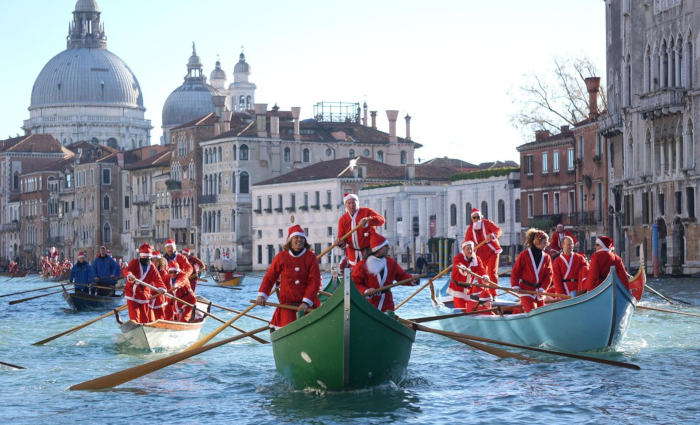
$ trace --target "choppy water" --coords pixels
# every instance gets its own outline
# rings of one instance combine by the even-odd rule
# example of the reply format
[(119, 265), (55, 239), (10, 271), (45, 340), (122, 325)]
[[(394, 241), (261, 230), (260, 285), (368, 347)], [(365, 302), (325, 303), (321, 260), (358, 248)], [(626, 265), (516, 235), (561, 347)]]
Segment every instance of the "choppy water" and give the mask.
[[(158, 424), (200, 423), (355, 424), (396, 422), (418, 424), (452, 423), (549, 424), (696, 424), (700, 423), (700, 318), (637, 310), (622, 345), (607, 357), (641, 365), (642, 371), (631, 371), (598, 364), (526, 353), (545, 361), (537, 364), (495, 358), (438, 335), (418, 334), (405, 381), (356, 392), (295, 391), (289, 388), (275, 371), (271, 347), (246, 340), (228, 344), (123, 385), (112, 391), (76, 392), (66, 390), (71, 385), (158, 358), (163, 355), (133, 351), (115, 344), (118, 327), (111, 317), (73, 334), (40, 347), (31, 343), (89, 320), (99, 314), (68, 312), (59, 294), (12, 306), (6, 304), (11, 298), (0, 298), (0, 360), (24, 366), (28, 370), (12, 370), (0, 365), (0, 423), (25, 424), (125, 423)], [(700, 313), (700, 279), (667, 279), (649, 282), (661, 292), (694, 303), (684, 310)], [(256, 292), (259, 279), (247, 277), (242, 291), (203, 287), (197, 291), (219, 304), (242, 309)], [(0, 294), (49, 285), (35, 276), (21, 279), (0, 278)], [(404, 317), (432, 315), (427, 290), (399, 310)], [(645, 305), (674, 308), (646, 293), (643, 301)], [(236, 325), (248, 329), (258, 327), (260, 322), (242, 317)], [(405, 287), (394, 291), (399, 301), (414, 289)], [(257, 308), (252, 312), (269, 318), (273, 310)], [(209, 320), (204, 331), (211, 331), (219, 324)], [(233, 314), (212, 310), (223, 319)]]

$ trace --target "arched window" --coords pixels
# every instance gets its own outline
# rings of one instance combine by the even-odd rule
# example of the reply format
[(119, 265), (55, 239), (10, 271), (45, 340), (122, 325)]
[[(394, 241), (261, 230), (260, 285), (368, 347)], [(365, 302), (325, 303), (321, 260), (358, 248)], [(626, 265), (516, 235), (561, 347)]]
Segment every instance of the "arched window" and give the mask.
[(349, 152), (349, 157), (351, 158), (355, 158), (355, 151), (354, 149), (350, 149)]
[(482, 201), (481, 206), (481, 212), (482, 216), (486, 219), (488, 218), (488, 205), (486, 201)]
[(223, 147), (219, 146), (217, 152), (218, 150), (218, 155), (217, 162), (221, 162), (223, 157), (222, 156), (222, 148)]
[(237, 160), (237, 146), (234, 144), (232, 147), (232, 158), (234, 161)]
[(243, 161), (247, 161), (249, 156), (249, 153), (248, 146), (244, 144), (240, 146), (239, 155), (240, 160)]
[(514, 220), (517, 224), (521, 222), (521, 203), (520, 199), (515, 199), (514, 206)]
[(289, 147), (285, 147), (284, 150), (283, 158), (284, 162), (290, 162), (291, 160), (291, 151)]
[(455, 204), (451, 204), (450, 207), (450, 225), (452, 226), (456, 226), (457, 222), (457, 208)]
[(309, 149), (305, 148), (303, 151), (302, 157), (302, 161), (306, 163), (310, 162), (310, 158)]
[(246, 104), (245, 103), (245, 96), (243, 95), (242, 94), (239, 98), (239, 110), (244, 112)]
[(204, 193), (202, 194), (207, 195), (209, 194), (208, 186), (209, 182), (208, 175), (205, 175), (204, 178), (204, 183), (202, 189)]
[(498, 203), (498, 223), (504, 223), (505, 221), (505, 204), (503, 200), (499, 200)]
[(110, 208), (110, 199), (109, 195), (105, 195), (103, 199), (103, 210), (109, 210)]
[(106, 245), (107, 244), (111, 243), (111, 227), (108, 222), (105, 222), (103, 226), (103, 241)]
[(242, 171), (240, 174), (239, 183), (239, 193), (249, 193), (249, 175), (246, 171)]
[(400, 163), (403, 164), (407, 164), (407, 155), (406, 151), (403, 151), (403, 149), (400, 153)]
[(222, 183), (222, 173), (219, 173), (218, 176), (217, 186), (217, 190), (216, 193), (219, 194), (221, 193)]
[(236, 173), (234, 170), (231, 175), (231, 187), (232, 193), (236, 193)]
[(380, 151), (377, 151), (377, 161), (383, 163), (384, 161), (384, 154), (382, 150), (378, 150)]
[(246, 98), (246, 110), (248, 110), (252, 109), (252, 98), (249, 94)]
[[(17, 172), (14, 174), (13, 181), (13, 189), (15, 190), (19, 190), (19, 175)], [(68, 174), (67, 181), (69, 182), (70, 180), (69, 176)], [(68, 185), (68, 187), (70, 187), (69, 183)]]
[(468, 226), (471, 224), (471, 214), (472, 204), (469, 202), (468, 201), (465, 205), (465, 225)]

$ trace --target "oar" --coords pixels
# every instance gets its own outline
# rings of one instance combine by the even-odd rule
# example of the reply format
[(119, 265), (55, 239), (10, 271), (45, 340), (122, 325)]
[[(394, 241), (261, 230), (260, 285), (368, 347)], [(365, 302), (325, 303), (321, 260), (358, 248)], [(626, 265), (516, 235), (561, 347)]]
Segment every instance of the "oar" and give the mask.
[(211, 285), (198, 283), (197, 286), (208, 287), (219, 288), (235, 290), (242, 290), (242, 288), (237, 286), (214, 285)]
[(469, 339), (464, 338), (452, 337), (448, 337), (454, 340), (465, 344), (471, 346), (471, 347), (488, 353), (501, 358), (513, 358), (533, 362), (538, 362), (538, 360), (519, 354), (510, 352), (509, 351), (468, 340)]
[(181, 352), (156, 360), (85, 382), (71, 386), (69, 390), (94, 390), (111, 388), (161, 369), (178, 362), (220, 346), (243, 338), (248, 337), (269, 329), (267, 325), (257, 329), (225, 339), (216, 342), (208, 345), (194, 348), (189, 348)]
[(425, 275), (418, 275), (407, 279), (393, 283), (392, 284), (373, 289), (367, 293), (363, 294), (365, 297), (369, 297), (373, 296), (378, 293), (384, 292), (394, 287), (402, 285), (425, 277)]
[(642, 369), (637, 365), (628, 363), (571, 353), (517, 344), (481, 337), (436, 329), (403, 319), (399, 318), (400, 321), (414, 329), (450, 337), (464, 338), (466, 339), (523, 349), (524, 349), (583, 360), (636, 370)]
[(205, 278), (199, 278), (198, 276), (198, 280), (202, 282), (208, 282), (209, 280)]
[(10, 301), (8, 304), (13, 305), (25, 302), (31, 300), (39, 298), (57, 294), (63, 292), (63, 290), (59, 290), (61, 291), (57, 291), (39, 295), (22, 299)]
[(58, 338), (72, 333), (88, 326), (96, 322), (112, 315), (116, 312), (122, 311), (126, 309), (128, 305), (123, 305), (114, 310), (113, 310), (98, 317), (68, 330), (34, 343), (31, 345), (42, 345), (53, 340)]
[[(493, 286), (486, 286), (486, 289), (501, 289), (510, 294), (514, 296), (518, 297), (518, 294), (514, 292), (514, 291), (504, 287), (499, 287), (489, 279), (479, 275), (475, 273), (471, 270), (467, 268), (461, 269), (475, 277), (485, 280)], [(468, 284), (464, 283), (465, 285), (470, 286), (485, 287), (474, 283)]]
[(663, 299), (671, 304), (676, 304), (676, 302), (682, 303), (687, 305), (691, 305), (692, 304), (686, 301), (668, 297), (659, 292), (647, 284), (645, 282), (644, 287), (652, 293)]
[(13, 368), (18, 369), (26, 369), (24, 367), (8, 363), (0, 361), (0, 365), (2, 365)]
[(362, 222), (356, 226), (340, 238), (330, 246), (323, 251), (322, 253), (317, 255), (318, 260), (319, 259), (324, 256), (340, 243), (364, 225)]
[[(483, 285), (475, 283), (466, 284), (468, 285), (482, 288), (491, 289), (497, 289), (502, 290), (509, 291), (509, 288), (503, 287), (498, 285), (494, 283), (489, 279), (479, 275), (468, 269), (466, 271), (477, 277), (481, 278), (489, 283), (489, 285)], [(525, 294), (539, 295), (544, 296), (549, 296), (555, 298), (570, 299), (571, 296), (563, 294), (551, 293), (545, 292), (529, 291), (531, 290), (518, 289), (517, 292)]]
[(652, 307), (637, 305), (636, 308), (639, 309), (649, 310), (662, 312), (676, 314), (685, 315), (695, 317), (700, 317), (700, 314), (685, 312), (675, 311), (671, 310)]
[(428, 286), (432, 284), (432, 282), (442, 276), (446, 273), (452, 268), (452, 264), (448, 266), (435, 276), (427, 281), (427, 282), (415, 291), (395, 307), (394, 310), (396, 310)]
[(488, 313), (498, 311), (499, 309), (498, 307), (494, 307), (489, 309), (477, 311), (473, 311), (441, 315), (424, 317), (411, 319), (406, 319), (412, 322), (421, 323), (438, 320), (440, 320), (458, 317), (471, 315), (475, 315)]
[[(263, 306), (269, 306), (286, 309), (296, 311), (300, 311), (300, 307), (298, 306), (289, 305), (270, 302), (265, 301)], [(315, 309), (311, 308), (307, 308), (307, 312), (313, 311)], [(255, 303), (257, 301), (255, 300), (250, 300), (251, 303)]]
[(21, 291), (13, 293), (0, 295), (0, 298), (12, 296), (32, 292), (48, 289), (50, 289), (62, 286), (62, 285), (66, 283), (64, 281), (63, 283), (55, 285), (39, 288)]
[(329, 297), (333, 295), (332, 293), (325, 291), (321, 290), (317, 293), (320, 295), (323, 295)]
[[(220, 309), (238, 314), (241, 311), (230, 308), (212, 303), (211, 304), (212, 306)], [(254, 315), (249, 314), (245, 314), (246, 317), (249, 317), (263, 322), (268, 323), (268, 320), (262, 318)]]

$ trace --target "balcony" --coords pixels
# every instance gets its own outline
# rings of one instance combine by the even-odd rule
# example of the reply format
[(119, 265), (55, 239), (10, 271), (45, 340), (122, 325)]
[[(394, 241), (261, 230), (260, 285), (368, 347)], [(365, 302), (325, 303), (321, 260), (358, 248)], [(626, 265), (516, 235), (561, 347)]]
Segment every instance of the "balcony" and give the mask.
[(618, 134), (622, 134), (623, 122), (621, 113), (617, 112), (608, 112), (600, 117), (598, 122), (599, 124), (599, 131), (603, 136), (608, 137), (612, 137)]
[(178, 219), (170, 219), (170, 228), (173, 229), (186, 229), (190, 227), (191, 225), (191, 218), (182, 218)]
[(152, 202), (152, 198), (153, 198), (152, 194), (135, 194), (133, 197), (132, 203), (136, 205), (141, 204), (151, 204)]
[(679, 88), (665, 88), (646, 94), (640, 95), (640, 105), (639, 109), (645, 119), (654, 116), (658, 117), (661, 116), (681, 113), (684, 108), (684, 97), (685, 89)]
[(562, 214), (547, 214), (545, 215), (535, 215), (530, 221), (530, 226), (538, 228), (547, 232), (558, 224), (562, 222)]
[(168, 190), (181, 190), (182, 188), (182, 182), (173, 180), (172, 179), (168, 179), (165, 183)]
[(20, 223), (16, 220), (11, 221), (13, 222), (2, 224), (1, 230), (4, 232), (8, 232), (19, 231), (20, 229)]
[(201, 195), (198, 200), (199, 204), (210, 204), (217, 203), (217, 196), (216, 194), (213, 194), (209, 195)]

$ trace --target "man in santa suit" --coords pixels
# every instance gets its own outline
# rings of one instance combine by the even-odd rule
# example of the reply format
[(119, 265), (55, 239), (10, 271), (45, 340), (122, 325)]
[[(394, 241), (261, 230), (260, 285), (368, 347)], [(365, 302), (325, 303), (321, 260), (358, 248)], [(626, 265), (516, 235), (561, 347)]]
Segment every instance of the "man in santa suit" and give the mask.
[(562, 242), (564, 237), (566, 236), (570, 237), (573, 241), (573, 246), (572, 248), (577, 246), (578, 242), (576, 237), (569, 230), (565, 230), (564, 225), (560, 223), (561, 224), (557, 224), (556, 229), (553, 233), (551, 237), (550, 242), (548, 249), (548, 253), (551, 255), (559, 255), (563, 249)]
[[(153, 311), (155, 319), (172, 320), (171, 308), (169, 305), (170, 299), (162, 294), (151, 299), (149, 306)], [(169, 281), (169, 275), (162, 256), (159, 251), (153, 251), (151, 254), (151, 263), (162, 279), (158, 287), (166, 291), (170, 290)]]
[[(580, 253), (573, 252), (574, 240), (568, 235), (563, 237), (561, 244), (561, 254), (553, 262), (553, 280), (555, 293), (568, 295), (573, 297), (576, 296), (582, 283), (585, 281), (588, 271), (588, 261), (584, 255)], [(551, 292), (547, 289), (546, 292)]]
[(492, 297), (489, 289), (468, 285), (474, 283), (485, 284), (483, 280), (475, 277), (466, 271), (468, 270), (480, 276), (484, 276), (488, 277), (482, 262), (473, 251), (474, 241), (465, 241), (461, 243), (462, 251), (454, 257), (452, 271), (449, 286), (447, 293), (453, 296), (454, 308), (466, 311), (473, 311), (490, 309)]
[[(494, 223), (488, 219), (484, 219), (480, 211), (476, 208), (472, 208), (470, 215), (472, 221), (466, 231), (464, 241), (473, 241), (476, 247), (483, 241), (488, 241), (476, 249), (476, 254), (483, 262), (490, 280), (494, 283), (498, 283), (498, 273), (499, 259), (502, 249), (497, 239), (502, 235), (502, 230)], [(496, 294), (496, 289), (490, 289), (491, 294), (494, 298)]]
[[(262, 281), (256, 301), (258, 305), (263, 305), (269, 296), (275, 284), (279, 279), (280, 283), (278, 295), (279, 303), (284, 304), (299, 306), (299, 312), (304, 313), (308, 308), (319, 306), (318, 292), (321, 288), (321, 278), (317, 259), (306, 239), (306, 235), (300, 225), (294, 225), (288, 229), (288, 237), (282, 251), (275, 256)], [(269, 325), (273, 329), (281, 328), (297, 319), (297, 312), (287, 309), (277, 308), (274, 313)]]
[[(551, 284), (552, 278), (552, 272), (551, 257), (544, 251), (548, 242), (548, 235), (539, 229), (531, 228), (526, 232), (525, 239), (525, 246), (527, 249), (521, 252), (517, 258), (511, 272), (511, 286), (517, 291), (521, 289), (532, 291), (543, 292)], [(520, 294), (520, 298), (523, 310), (527, 313), (533, 309), (543, 305), (541, 296), (532, 294)]]
[(150, 245), (146, 243), (139, 247), (139, 257), (132, 260), (122, 272), (126, 279), (126, 284), (124, 290), (125, 297), (127, 301), (130, 319), (138, 323), (148, 323), (154, 321), (155, 317), (153, 312), (149, 305), (152, 292), (150, 288), (139, 283), (136, 279), (140, 280), (152, 286), (159, 287), (162, 285), (161, 276), (152, 265), (150, 260), (152, 249)]
[[(189, 284), (189, 280), (181, 270), (177, 261), (170, 261), (167, 266), (169, 275), (170, 288), (168, 292), (183, 301), (187, 302), (193, 306), (196, 305), (196, 298)], [(194, 308), (177, 300), (173, 299), (170, 301), (172, 316), (172, 320), (187, 322), (191, 321), (195, 316)]]
[[(370, 237), (370, 247), (371, 253), (366, 259), (362, 260), (354, 267), (351, 275), (353, 283), (361, 294), (371, 293), (373, 289), (377, 289), (395, 282), (412, 278), (413, 276), (404, 271), (395, 260), (387, 256), (389, 247), (388, 243), (384, 237), (377, 233), (372, 233)], [(394, 310), (394, 306), (393, 297), (390, 289), (382, 292), (376, 292), (367, 300), (373, 305), (383, 312)], [(417, 283), (409, 282), (404, 285), (412, 286)]]
[(189, 277), (189, 281), (193, 292), (197, 291), (196, 290), (197, 283), (199, 279), (199, 274), (203, 272), (206, 268), (205, 264), (195, 255), (191, 252), (189, 248), (183, 248), (182, 253), (187, 259), (189, 263), (192, 267), (192, 273)]
[(166, 262), (166, 263), (170, 263), (172, 260), (177, 262), (182, 273), (189, 279), (193, 271), (192, 267), (186, 257), (186, 256), (180, 253), (177, 253), (175, 241), (172, 239), (168, 239), (165, 243), (165, 251), (162, 255)]
[(346, 193), (343, 199), (346, 209), (346, 213), (338, 220), (338, 238), (343, 236), (358, 225), (362, 223), (362, 226), (350, 236), (343, 241), (336, 241), (340, 249), (345, 248), (348, 261), (350, 267), (354, 267), (364, 256), (363, 251), (370, 247), (370, 236), (375, 233), (375, 226), (380, 226), (384, 225), (385, 221), (384, 217), (372, 209), (367, 207), (358, 207), (359, 201), (359, 197), (355, 194)]
[(610, 268), (614, 266), (620, 280), (625, 287), (629, 289), (629, 278), (621, 258), (613, 252), (614, 248), (614, 243), (611, 238), (604, 236), (600, 236), (596, 239), (595, 246), (595, 251), (592, 255), (588, 275), (584, 287), (585, 290), (589, 291), (594, 289), (609, 275)]

